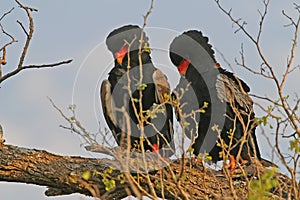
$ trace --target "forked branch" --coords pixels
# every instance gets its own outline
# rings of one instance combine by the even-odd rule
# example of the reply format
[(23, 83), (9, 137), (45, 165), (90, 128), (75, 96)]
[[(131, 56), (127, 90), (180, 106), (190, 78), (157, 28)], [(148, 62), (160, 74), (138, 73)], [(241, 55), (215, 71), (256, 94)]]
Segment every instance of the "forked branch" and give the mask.
[(66, 64), (68, 64), (73, 61), (71, 59), (54, 63), (35, 65), (24, 65), (24, 62), (26, 57), (28, 53), (28, 49), (32, 39), (34, 31), (34, 23), (32, 15), (32, 12), (37, 12), (38, 10), (34, 8), (26, 6), (25, 6), (17, 0), (15, 0), (18, 5), (22, 9), (26, 12), (29, 23), (27, 30), (26, 28), (21, 21), (17, 20), (17, 22), (20, 26), (26, 36), (26, 40), (23, 49), (19, 58), (19, 61), (16, 68), (10, 72), (6, 73), (7, 74), (2, 74), (2, 70), (1, 65), (3, 65), (7, 64), (6, 56), (7, 54), (7, 50), (6, 48), (17, 41), (12, 35), (5, 31), (5, 30), (2, 24), (1, 25), (1, 20), (2, 20), (14, 10), (14, 8), (11, 9), (7, 12), (2, 15), (0, 19), (0, 26), (2, 33), (10, 38), (10, 41), (5, 44), (0, 48), (0, 53), (2, 50), (2, 55), (0, 58), (0, 84), (5, 80), (13, 76), (26, 69), (41, 68), (49, 68), (58, 66)]

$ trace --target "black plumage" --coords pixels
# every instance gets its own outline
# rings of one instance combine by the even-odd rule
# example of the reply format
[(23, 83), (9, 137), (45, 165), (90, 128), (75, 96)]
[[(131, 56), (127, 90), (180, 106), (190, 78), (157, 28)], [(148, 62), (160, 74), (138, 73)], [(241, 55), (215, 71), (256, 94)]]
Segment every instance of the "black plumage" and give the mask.
[[(219, 146), (221, 139), (216, 144), (217, 138), (211, 135), (217, 135), (213, 125), (217, 124), (220, 131), (219, 133), (228, 153), (236, 158), (238, 155), (243, 159), (250, 160), (250, 157), (254, 157), (261, 158), (255, 134), (256, 125), (252, 99), (248, 95), (250, 89), (246, 83), (238, 78), (232, 73), (222, 69), (216, 61), (212, 47), (208, 42), (208, 38), (203, 36), (201, 32), (196, 30), (191, 30), (184, 33), (173, 40), (170, 46), (170, 58), (172, 62), (178, 69), (182, 76), (173, 94), (180, 100), (182, 114), (192, 113), (197, 110), (199, 111), (194, 114), (194, 118), (189, 116), (181, 120), (186, 124), (184, 127), (185, 134), (193, 141), (192, 147), (196, 155), (204, 152), (209, 153), (213, 161), (221, 160), (220, 153), (223, 149)], [(189, 88), (183, 94), (182, 88)]]
[(113, 54), (115, 61), (115, 65), (109, 73), (108, 80), (103, 81), (101, 87), (101, 101), (105, 119), (119, 146), (128, 147), (129, 144), (132, 151), (141, 151), (143, 146), (145, 151), (158, 151), (163, 157), (170, 157), (174, 152), (173, 129), (173, 116), (172, 107), (169, 102), (170, 94), (170, 88), (166, 77), (159, 69), (155, 68), (151, 60), (150, 49), (148, 46), (148, 38), (140, 27), (133, 25), (126, 25), (111, 32), (108, 36), (106, 40), (107, 47)]

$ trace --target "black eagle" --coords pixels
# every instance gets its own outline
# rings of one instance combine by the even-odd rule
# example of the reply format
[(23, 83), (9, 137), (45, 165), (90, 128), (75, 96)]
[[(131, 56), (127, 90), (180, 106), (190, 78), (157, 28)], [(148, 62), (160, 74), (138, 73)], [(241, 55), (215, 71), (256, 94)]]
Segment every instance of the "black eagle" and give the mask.
[[(243, 158), (240, 160), (246, 160), (250, 161), (251, 156), (261, 160), (261, 156), (258, 145), (255, 133), (256, 126), (255, 115), (253, 108), (253, 102), (248, 93), (251, 90), (247, 84), (232, 73), (222, 69), (220, 65), (216, 61), (212, 47), (208, 42), (208, 38), (203, 36), (202, 32), (195, 30), (190, 30), (175, 38), (170, 45), (170, 58), (172, 62), (177, 68), (179, 72), (182, 76), (173, 94), (180, 101), (181, 119), (185, 133), (192, 141), (192, 147), (196, 155), (206, 152), (211, 156), (214, 162), (222, 159), (222, 150), (221, 146), (225, 147), (225, 153), (231, 157), (231, 164), (234, 168), (236, 158)], [(220, 137), (218, 137), (218, 129)]]
[(135, 25), (127, 25), (111, 31), (106, 40), (106, 45), (113, 55), (115, 60), (115, 65), (109, 73), (108, 80), (103, 80), (100, 91), (102, 107), (105, 119), (115, 139), (120, 146), (127, 147), (130, 145), (131, 150), (140, 152), (143, 150), (147, 151), (158, 152), (165, 157), (170, 157), (174, 152), (173, 129), (173, 112), (171, 104), (168, 102), (170, 98), (170, 88), (166, 77), (160, 69), (155, 68), (151, 60), (150, 51), (147, 37), (141, 28)]

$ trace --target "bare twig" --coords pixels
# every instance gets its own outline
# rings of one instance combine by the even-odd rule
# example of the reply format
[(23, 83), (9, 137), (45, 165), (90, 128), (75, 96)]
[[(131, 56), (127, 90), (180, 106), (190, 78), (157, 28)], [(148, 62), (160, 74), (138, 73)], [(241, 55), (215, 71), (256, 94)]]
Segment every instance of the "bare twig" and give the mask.
[[(153, 8), (153, 6), (154, 0), (151, 0), (150, 7), (147, 11), (144, 17), (143, 25), (142, 27), (141, 34), (139, 42), (139, 52), (138, 56), (139, 64), (139, 84), (142, 84), (143, 78), (143, 70), (142, 53), (143, 47), (141, 46), (145, 43), (143, 42), (144, 38), (144, 29), (147, 23), (147, 19), (151, 12)], [(143, 137), (145, 136), (144, 129), (144, 122), (145, 120), (143, 116), (143, 107), (142, 102), (143, 94), (141, 89), (139, 92), (139, 104), (140, 110), (138, 120), (141, 133), (142, 138)], [(151, 192), (151, 196), (150, 193), (148, 196), (152, 198), (157, 198), (157, 193), (156, 195), (155, 189), (152, 182), (151, 181), (149, 175), (148, 170), (146, 170), (146, 179)], [(144, 142), (143, 142), (140, 140), (141, 149), (144, 162), (145, 162), (145, 153)], [(146, 167), (147, 169), (147, 165), (146, 163)], [(138, 187), (139, 187), (138, 183), (137, 186)], [(135, 106), (136, 105), (132, 106), (135, 107)]]
[[(5, 31), (3, 26), (1, 25), (3, 24), (0, 23), (1, 31), (6, 35), (11, 38), (12, 42), (13, 41), (15, 40), (13, 36), (9, 34)], [(1, 21), (4, 17), (12, 12), (14, 8), (12, 8), (12, 9), (5, 13), (4, 13), (0, 19), (0, 22), (2, 22)], [(0, 47), (0, 52), (2, 49), (3, 48), (4, 48), (8, 45), (4, 45), (1, 49)]]
[(255, 94), (249, 94), (250, 96), (260, 99), (265, 100), (277, 106), (282, 106), (282, 104), (281, 104), (277, 101), (270, 99), (272, 98), (260, 96)]
[(252, 73), (256, 75), (260, 75), (266, 78), (271, 79), (272, 79), (272, 76), (269, 75), (265, 73), (265, 71), (261, 65), (261, 70), (259, 71), (254, 70), (246, 65), (245, 55), (244, 51), (243, 44), (241, 46), (240, 57), (241, 55), (241, 59), (240, 63), (236, 58), (235, 61), (237, 65), (242, 67)]
[(1, 69), (1, 65), (5, 65), (7, 63), (6, 58), (6, 47), (16, 42), (17, 42), (12, 35), (6, 32), (2, 24), (1, 25), (1, 20), (6, 16), (12, 12), (14, 8), (11, 9), (7, 12), (2, 15), (0, 19), (0, 26), (2, 33), (9, 37), (11, 40), (12, 41), (8, 42), (5, 44), (0, 48), (0, 52), (3, 51), (2, 59), (1, 57), (0, 59), (0, 77), (2, 76)]
[(0, 78), (0, 83), (9, 78), (10, 77), (14, 76), (15, 75), (21, 71), (26, 69), (43, 68), (50, 68), (63, 65), (66, 64), (68, 64), (72, 62), (72, 60), (67, 60), (63, 61), (55, 63), (46, 64), (38, 65), (30, 65), (24, 66), (20, 68), (18, 68), (11, 72), (4, 75)]
[(3, 14), (0, 18), (0, 21), (7, 15), (11, 13), (14, 9), (14, 7), (12, 8), (8, 11)]
[(222, 5), (221, 6), (220, 0), (215, 0), (216, 3), (219, 8), (223, 13), (227, 15), (232, 22), (237, 25), (239, 29), (236, 32), (240, 30), (242, 30), (248, 37), (252, 42), (256, 43), (256, 41), (253, 36), (249, 33), (248, 32), (245, 27), (246, 23), (247, 22), (240, 23), (241, 19), (236, 19), (232, 16), (231, 11), (233, 10), (226, 11)]
[[(72, 113), (72, 115), (71, 117), (67, 117), (59, 107), (54, 103), (52, 99), (48, 97), (48, 99), (53, 107), (57, 110), (60, 114), (70, 125), (69, 130), (76, 133), (82, 137), (88, 144), (92, 145), (97, 143), (95, 139), (91, 138), (91, 137), (88, 132), (84, 127), (77, 119), (75, 113), (75, 107), (74, 105), (70, 105), (69, 108)], [(64, 128), (66, 128), (65, 126)]]
[(28, 39), (29, 35), (29, 34), (21, 21), (17, 20), (17, 22), (21, 27), (24, 33), (25, 33)]
[(23, 9), (24, 9), (27, 14), (29, 22), (29, 33), (27, 32), (21, 22), (18, 22), (27, 36), (25, 44), (23, 48), (23, 50), (21, 54), (18, 66), (18, 68), (22, 68), (24, 60), (27, 53), (28, 48), (32, 38), (34, 30), (34, 24), (33, 19), (31, 13), (33, 11), (37, 11), (37, 9), (28, 7), (23, 5), (17, 0), (15, 0), (18, 5)]
[(234, 71), (234, 70), (231, 63), (228, 61), (226, 57), (221, 51), (216, 48), (214, 49), (219, 53), (223, 60), (232, 71)]
[[(8, 46), (16, 42), (18, 42), (18, 40), (16, 40), (13, 38), (10, 42), (6, 43), (3, 47), (0, 48), (0, 51), (2, 51)], [(5, 34), (9, 35), (6, 33), (5, 33)]]
[[(0, 51), (2, 51), (2, 57), (0, 57), (0, 83), (1, 83), (5, 80), (17, 74), (23, 70), (27, 69), (42, 68), (49, 68), (58, 66), (66, 64), (68, 64), (73, 60), (69, 60), (61, 61), (56, 63), (52, 63), (39, 65), (25, 65), (24, 67), (24, 62), (28, 51), (29, 45), (31, 41), (33, 35), (34, 29), (34, 25), (33, 18), (31, 14), (31, 12), (37, 11), (37, 9), (22, 5), (18, 0), (14, 0), (19, 6), (21, 9), (25, 10), (26, 13), (29, 21), (29, 33), (26, 29), (21, 21), (17, 20), (17, 23), (20, 25), (26, 36), (26, 40), (16, 68), (12, 71), (5, 74), (2, 74), (1, 64), (4, 65), (7, 63), (6, 56), (7, 52), (6, 51), (6, 47), (18, 41), (10, 34), (5, 31), (4, 28), (0, 22), (0, 25), (1, 31), (7, 36), (11, 39), (11, 41), (7, 43), (2, 47), (1, 46)], [(12, 12), (14, 8), (12, 8), (12, 9), (5, 13), (1, 16), (0, 21), (6, 16)]]
[[(254, 97), (262, 99), (272, 103), (271, 110), (257, 103), (259, 107), (276, 121), (275, 146), (277, 153), (283, 164), (289, 172), (292, 178), (292, 182), (293, 186), (289, 194), (293, 193), (295, 198), (299, 198), (299, 189), (297, 185), (296, 176), (297, 167), (299, 166), (299, 153), (295, 152), (287, 158), (279, 145), (279, 136), (284, 134), (291, 127), (299, 137), (300, 134), (299, 121), (297, 114), (299, 102), (299, 97), (296, 101), (295, 105), (293, 106), (289, 103), (288, 96), (284, 92), (284, 88), (289, 74), (300, 66), (292, 67), (295, 56), (295, 51), (298, 39), (300, 18), (300, 12), (299, 5), (294, 4), (295, 8), (298, 12), (298, 17), (295, 19), (290, 16), (284, 11), (282, 11), (283, 16), (289, 20), (290, 24), (284, 26), (291, 26), (294, 30), (293, 40), (286, 66), (282, 76), (278, 76), (275, 71), (275, 67), (271, 65), (261, 47), (261, 37), (263, 32), (264, 24), (269, 6), (270, 0), (262, 0), (264, 7), (263, 11), (259, 11), (260, 19), (258, 29), (256, 36), (249, 33), (245, 27), (246, 22), (241, 22), (240, 18), (237, 19), (232, 16), (232, 10), (227, 10), (221, 5), (219, 0), (215, 0), (220, 10), (238, 27), (238, 31), (242, 31), (246, 36), (253, 43), (262, 62), (261, 67), (261, 71), (254, 70), (246, 65), (243, 48), (241, 52), (241, 62), (236, 61), (236, 63), (252, 73), (271, 80), (275, 83), (278, 97), (278, 101), (267, 97), (261, 97), (257, 95), (253, 95)], [(273, 113), (277, 111), (277, 115)]]

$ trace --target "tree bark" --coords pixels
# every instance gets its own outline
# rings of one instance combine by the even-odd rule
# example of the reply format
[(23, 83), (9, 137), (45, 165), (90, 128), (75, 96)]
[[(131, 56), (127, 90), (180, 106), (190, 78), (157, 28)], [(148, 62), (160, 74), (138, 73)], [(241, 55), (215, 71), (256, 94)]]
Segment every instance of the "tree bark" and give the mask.
[[(106, 170), (114, 165), (118, 165), (118, 161), (107, 159), (102, 159), (75, 157), (63, 156), (55, 155), (42, 150), (30, 149), (9, 145), (1, 145), (0, 146), (0, 181), (27, 183), (48, 187), (48, 190), (44, 193), (48, 196), (67, 195), (65, 194), (79, 193), (90, 196), (100, 197), (102, 199), (120, 199), (133, 193), (129, 184), (127, 181), (122, 182), (117, 178), (122, 173), (116, 169), (109, 173), (109, 177), (115, 180), (115, 185), (112, 189), (107, 189), (103, 179)], [(191, 199), (222, 199), (232, 197), (233, 187), (237, 194), (242, 199), (247, 197), (247, 186), (243, 178), (234, 178), (234, 181), (230, 183), (222, 171), (219, 171), (208, 168), (204, 168), (190, 167), (186, 165), (182, 175), (182, 164), (179, 159), (168, 167), (155, 173), (150, 174), (151, 180), (154, 185), (160, 185), (163, 176), (164, 190), (162, 194), (162, 187), (155, 187), (155, 191), (158, 196), (162, 196), (173, 199), (183, 199), (187, 197)], [(288, 178), (279, 174), (276, 176), (281, 180), (280, 191), (288, 191)], [(141, 180), (138, 185), (148, 192), (150, 191), (146, 180)], [(175, 173), (178, 178), (180, 173), (183, 178), (175, 180), (171, 175), (170, 170)], [(92, 174), (88, 178), (84, 178), (83, 174), (88, 171)], [(280, 194), (274, 188), (273, 193)]]
[[(55, 155), (42, 150), (30, 149), (9, 145), (3, 145), (0, 149), (0, 181), (25, 183), (29, 183), (41, 186), (47, 186), (48, 190), (44, 193), (48, 196), (53, 196), (77, 193), (93, 196), (98, 193), (103, 195), (107, 192), (103, 183), (100, 177), (93, 176), (89, 181), (82, 179), (82, 174), (87, 171), (91, 171), (92, 172), (96, 170), (102, 172), (108, 167), (105, 163), (106, 159), (100, 159), (63, 156)], [(127, 195), (124, 190), (113, 195), (117, 198), (124, 197)], [(128, 185), (124, 184), (121, 188), (124, 188)]]

